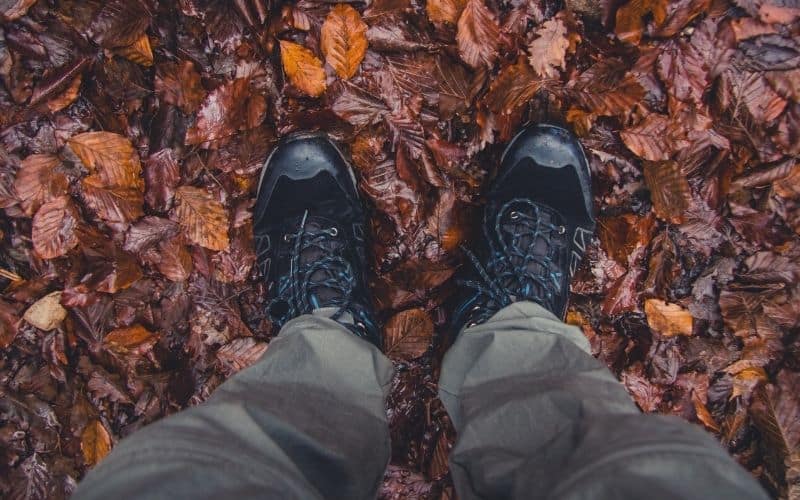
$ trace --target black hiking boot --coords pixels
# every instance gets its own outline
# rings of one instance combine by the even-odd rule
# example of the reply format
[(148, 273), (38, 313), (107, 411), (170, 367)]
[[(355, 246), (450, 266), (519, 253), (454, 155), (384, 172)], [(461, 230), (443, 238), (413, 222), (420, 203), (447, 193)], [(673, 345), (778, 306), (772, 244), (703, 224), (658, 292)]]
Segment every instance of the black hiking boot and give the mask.
[(484, 322), (502, 308), (516, 301), (534, 301), (563, 319), (566, 312), (570, 281), (582, 258), (595, 226), (592, 210), (590, 174), (586, 157), (577, 139), (568, 131), (552, 125), (528, 126), (512, 140), (503, 155), (498, 175), (489, 189), (482, 227), (484, 238), (474, 244), (472, 250), (464, 249), (469, 261), (461, 272), (463, 290), (453, 315), (455, 333), (466, 327)]
[(263, 169), (254, 214), (254, 232), (258, 265), (268, 283), (268, 313), (275, 326), (280, 328), (289, 320), (322, 308), (334, 308), (333, 318), (357, 335), (379, 345), (379, 331), (374, 321), (372, 306), (366, 292), (364, 227), (365, 215), (357, 193), (355, 178), (350, 167), (336, 146), (323, 135), (294, 135), (281, 141), (269, 156)]

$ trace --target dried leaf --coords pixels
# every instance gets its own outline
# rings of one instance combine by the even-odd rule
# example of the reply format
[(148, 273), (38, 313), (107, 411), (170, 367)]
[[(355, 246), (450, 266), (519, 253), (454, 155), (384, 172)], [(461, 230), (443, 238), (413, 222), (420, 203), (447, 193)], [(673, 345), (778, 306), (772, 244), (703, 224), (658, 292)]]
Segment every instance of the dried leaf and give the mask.
[(500, 41), (500, 29), (495, 17), (484, 4), (484, 0), (468, 0), (458, 21), (457, 39), (460, 57), (468, 64), (474, 68), (478, 68), (485, 65), (491, 67), (498, 56)]
[(659, 218), (674, 224), (682, 224), (684, 220), (684, 214), (688, 209), (691, 202), (691, 195), (689, 185), (679, 165), (673, 161), (651, 162), (645, 161), (643, 170), (645, 182), (650, 191), (654, 211)]
[(331, 11), (327, 17), (321, 29), (321, 49), (326, 61), (335, 71), (340, 78), (346, 80), (354, 76), (366, 52), (367, 46), (367, 39), (366, 34), (367, 26), (361, 19), (359, 13), (348, 4), (338, 4)]
[(23, 209), (27, 215), (32, 216), (42, 205), (56, 197), (67, 194), (68, 182), (66, 176), (57, 169), (61, 164), (60, 159), (54, 155), (42, 154), (35, 154), (27, 157), (21, 163), (15, 179), (14, 186)]
[(312, 97), (318, 97), (326, 90), (325, 73), (322, 67), (322, 62), (308, 49), (298, 44), (292, 42), (281, 40), (280, 42), (281, 60), (283, 65), (284, 71), (291, 83), (301, 91)]
[(152, 66), (154, 62), (154, 58), (149, 38), (147, 34), (143, 33), (135, 42), (130, 45), (117, 49), (115, 52), (133, 62), (147, 67)]
[(44, 259), (51, 259), (64, 255), (78, 244), (77, 228), (80, 220), (80, 216), (68, 196), (59, 196), (41, 206), (33, 219), (31, 240), (36, 253)]
[(648, 324), (651, 329), (666, 337), (678, 335), (692, 335), (693, 327), (693, 319), (690, 312), (677, 304), (668, 304), (661, 300), (657, 299), (649, 299), (645, 301), (645, 312)]
[(55, 291), (43, 297), (30, 306), (25, 312), (23, 319), (33, 326), (41, 330), (47, 331), (59, 327), (66, 317), (67, 311), (62, 307), (60, 303), (62, 291)]
[(392, 316), (384, 327), (384, 352), (388, 357), (403, 359), (413, 359), (422, 356), (427, 350), (431, 342), (433, 331), (433, 324), (428, 314), (423, 309), (409, 309)]
[(542, 77), (549, 78), (557, 78), (559, 74), (557, 68), (565, 69), (567, 49), (571, 46), (567, 35), (568, 31), (566, 26), (561, 18), (556, 17), (545, 22), (535, 32), (536, 38), (529, 45), (529, 62), (536, 73)]
[(105, 186), (136, 187), (140, 189), (143, 185), (141, 177), (141, 166), (138, 154), (129, 140), (122, 136), (111, 132), (87, 132), (76, 135), (69, 139), (68, 143), (70, 147), (90, 171), (97, 173), (99, 182)]
[(182, 186), (176, 191), (177, 211), (176, 211), (179, 223), (186, 236), (191, 242), (212, 250), (225, 250), (229, 247), (228, 228), (228, 216), (222, 204), (210, 194), (206, 190), (189, 186)]
[(103, 339), (103, 344), (105, 348), (119, 356), (141, 356), (151, 351), (159, 339), (159, 336), (140, 325), (133, 325), (133, 326), (115, 329), (107, 334)]
[(466, 0), (428, 0), (426, 3), (426, 10), (428, 18), (431, 22), (440, 22), (449, 23), (455, 25), (457, 22), (466, 4)]
[(98, 420), (93, 420), (86, 425), (81, 435), (81, 449), (86, 465), (92, 467), (96, 465), (108, 454), (112, 447), (110, 435), (103, 424)]

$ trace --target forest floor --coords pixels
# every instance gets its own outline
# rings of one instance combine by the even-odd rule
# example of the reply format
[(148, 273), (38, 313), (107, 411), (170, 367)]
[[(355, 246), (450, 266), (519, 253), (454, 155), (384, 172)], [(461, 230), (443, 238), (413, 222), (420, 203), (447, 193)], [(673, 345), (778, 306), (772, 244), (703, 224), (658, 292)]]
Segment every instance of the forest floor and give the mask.
[(370, 211), (371, 285), (385, 328), (385, 347), (398, 371), (388, 405), (394, 454), (381, 491), (382, 498), (453, 498), (446, 460), (455, 435), (435, 392), (441, 356), (451, 342), (444, 303), (461, 260), (459, 245), (474, 237), (474, 215), (504, 145), (525, 122), (561, 123), (578, 133), (590, 159), (599, 229), (575, 281), (568, 321), (581, 327), (597, 356), (620, 378), (642, 411), (678, 415), (707, 430), (776, 497), (800, 498), (800, 163), (800, 5), (794, 0), (382, 0), (337, 4), (320, 0), (274, 3), (265, 0), (0, 0), (0, 286), (0, 496), (7, 498), (64, 498), (115, 443), (144, 425), (206, 399), (220, 383), (261, 356), (275, 333), (264, 313), (265, 282), (253, 264), (252, 209), (260, 168), (276, 139), (297, 130), (320, 129), (341, 143), (352, 159)]

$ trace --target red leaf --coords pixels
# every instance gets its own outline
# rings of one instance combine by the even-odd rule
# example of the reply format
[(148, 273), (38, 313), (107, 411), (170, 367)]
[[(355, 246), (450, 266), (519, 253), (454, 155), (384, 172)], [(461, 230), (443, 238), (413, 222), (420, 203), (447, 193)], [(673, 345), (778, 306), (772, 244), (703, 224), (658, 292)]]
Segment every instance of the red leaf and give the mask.
[(500, 42), (500, 29), (495, 17), (484, 4), (484, 0), (467, 0), (466, 5), (458, 21), (457, 41), (460, 55), (465, 62), (474, 68), (486, 65), (491, 67), (497, 58)]

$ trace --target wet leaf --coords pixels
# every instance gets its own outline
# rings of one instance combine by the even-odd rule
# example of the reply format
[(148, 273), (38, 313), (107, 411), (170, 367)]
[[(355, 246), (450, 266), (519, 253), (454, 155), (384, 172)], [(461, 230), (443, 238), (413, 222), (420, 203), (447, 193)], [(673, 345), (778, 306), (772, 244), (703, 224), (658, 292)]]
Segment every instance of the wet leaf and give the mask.
[(667, 2), (664, 0), (631, 0), (617, 10), (616, 16), (615, 31), (618, 38), (623, 41), (635, 44), (639, 42), (644, 31), (645, 26), (644, 21), (645, 16), (651, 15), (655, 24), (658, 26), (665, 22), (667, 15)]
[(66, 317), (67, 311), (62, 307), (60, 303), (62, 291), (55, 291), (43, 297), (30, 306), (25, 312), (23, 319), (30, 324), (41, 330), (47, 331), (59, 327)]
[(366, 52), (367, 46), (366, 30), (367, 26), (361, 19), (359, 13), (348, 4), (338, 4), (331, 11), (327, 17), (321, 29), (321, 49), (327, 63), (332, 67), (340, 78), (347, 80), (355, 75)]
[(127, 224), (134, 221), (144, 215), (143, 208), (143, 192), (138, 186), (133, 187), (112, 185), (108, 186), (101, 180), (100, 176), (95, 174), (84, 178), (81, 183), (84, 199), (87, 206), (94, 211), (99, 218), (110, 223)]
[(620, 136), (627, 147), (635, 154), (641, 158), (652, 161), (662, 161), (669, 160), (675, 151), (688, 144), (680, 136), (680, 131), (675, 130), (675, 124), (666, 116), (654, 113), (647, 116), (642, 122), (635, 126), (627, 128), (620, 132)]
[(92, 420), (86, 426), (81, 434), (81, 450), (83, 454), (84, 462), (89, 466), (94, 466), (98, 463), (108, 454), (112, 447), (110, 435), (103, 424), (98, 420)]
[(117, 49), (117, 53), (133, 62), (147, 67), (152, 66), (154, 62), (154, 58), (149, 38), (146, 34), (142, 34), (135, 42), (130, 45)]
[(322, 62), (308, 49), (298, 44), (292, 42), (280, 40), (281, 54), (281, 59), (284, 70), (290, 82), (302, 92), (312, 97), (318, 97), (326, 90), (325, 74), (322, 66)]
[(98, 182), (105, 186), (142, 187), (141, 166), (138, 154), (129, 140), (122, 136), (111, 132), (88, 132), (76, 135), (69, 139), (68, 144), (90, 172), (96, 172), (98, 176)]
[(33, 219), (31, 240), (34, 248), (39, 256), (45, 259), (51, 259), (64, 255), (78, 244), (78, 237), (77, 232), (80, 216), (68, 196), (60, 196), (40, 206)]
[(466, 4), (466, 0), (430, 0), (426, 2), (426, 10), (428, 17), (431, 22), (440, 22), (449, 23), (455, 25), (457, 22)]
[(426, 352), (430, 344), (433, 333), (433, 324), (428, 314), (423, 309), (409, 309), (392, 316), (384, 327), (384, 351), (387, 356), (403, 359), (413, 359), (419, 357)]
[(542, 86), (542, 82), (524, 58), (520, 58), (515, 65), (506, 66), (492, 83), (486, 98), (489, 109), (496, 114), (510, 114), (529, 102)]
[(258, 341), (251, 337), (233, 339), (230, 343), (222, 347), (217, 351), (216, 356), (219, 361), (228, 368), (229, 373), (234, 373), (250, 366), (260, 359), (267, 349), (267, 343)]
[(172, 63), (173, 62), (159, 64), (156, 69), (155, 86), (156, 94), (167, 103), (177, 106), (187, 114), (195, 112), (205, 98), (206, 93), (201, 84), (200, 75), (191, 61), (185, 60)]
[(204, 189), (187, 186), (182, 186), (176, 192), (176, 200), (178, 204), (176, 211), (178, 220), (185, 235), (191, 242), (212, 250), (224, 250), (229, 246), (228, 231), (229, 220), (223, 205)]
[(36, 3), (36, 0), (11, 0), (2, 4), (2, 16), (9, 21), (13, 21), (20, 18), (25, 15), (29, 8)]
[(195, 124), (187, 131), (186, 144), (198, 144), (230, 137), (239, 131), (257, 127), (263, 120), (266, 112), (267, 104), (262, 96), (252, 92), (249, 78), (238, 78), (220, 86), (206, 97), (197, 113)]
[(140, 325), (132, 325), (134, 326), (116, 329), (106, 334), (102, 341), (105, 348), (119, 356), (141, 356), (151, 351), (158, 340), (159, 336)]
[(691, 195), (689, 185), (679, 165), (674, 161), (652, 162), (647, 161), (642, 164), (645, 182), (650, 190), (654, 213), (660, 218), (674, 224), (680, 224), (684, 222), (684, 215), (691, 202)]
[(558, 68), (565, 69), (565, 59), (570, 42), (567, 36), (567, 27), (561, 18), (556, 17), (545, 22), (535, 31), (536, 38), (528, 45), (529, 55), (529, 61), (536, 74), (546, 78), (555, 78), (559, 76)]
[(690, 312), (677, 304), (668, 304), (661, 300), (657, 299), (649, 299), (645, 301), (645, 312), (648, 324), (651, 329), (666, 337), (681, 335), (687, 336), (692, 335), (693, 329), (693, 319)]
[(171, 208), (175, 193), (180, 181), (180, 169), (172, 149), (164, 149), (150, 156), (145, 163), (144, 171), (145, 189), (144, 199), (151, 209), (163, 213)]
[(27, 157), (21, 163), (15, 179), (14, 186), (21, 203), (23, 209), (27, 215), (31, 216), (45, 203), (50, 201), (54, 198), (66, 194), (68, 185), (68, 181), (65, 175), (57, 169), (62, 164), (58, 157), (46, 154), (35, 154)]
[(475, 68), (485, 65), (492, 66), (498, 55), (500, 40), (500, 29), (495, 17), (484, 4), (484, 0), (468, 0), (458, 21), (457, 39), (460, 56), (467, 64)]

